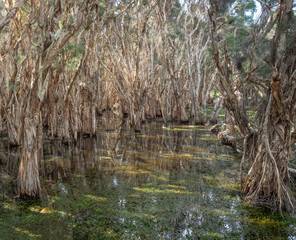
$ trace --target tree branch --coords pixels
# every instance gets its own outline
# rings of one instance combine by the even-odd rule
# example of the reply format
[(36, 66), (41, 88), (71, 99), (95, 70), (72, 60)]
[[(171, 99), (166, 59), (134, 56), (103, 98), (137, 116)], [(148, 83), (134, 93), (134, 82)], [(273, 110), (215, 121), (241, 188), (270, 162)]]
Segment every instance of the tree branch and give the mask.
[(24, 5), (27, 0), (21, 0), (19, 1), (12, 7), (8, 13), (4, 18), (0, 20), (0, 33), (4, 27), (13, 19), (20, 8)]

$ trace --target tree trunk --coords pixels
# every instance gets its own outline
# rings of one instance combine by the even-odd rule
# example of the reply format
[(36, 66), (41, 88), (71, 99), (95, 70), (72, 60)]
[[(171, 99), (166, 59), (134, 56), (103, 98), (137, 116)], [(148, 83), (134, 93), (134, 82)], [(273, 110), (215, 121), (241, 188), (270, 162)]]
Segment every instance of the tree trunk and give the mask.
[(250, 203), (275, 209), (280, 208), (278, 209), (288, 208), (292, 208), (294, 204), (291, 193), (290, 192), (288, 168), (289, 157), (291, 150), (291, 136), (290, 132), (291, 128), (289, 122), (285, 123), (269, 124), (268, 127), (268, 139), (263, 131), (260, 133), (258, 141), (252, 146), (251, 151), (254, 151), (254, 155), (249, 157), (249, 162), (251, 163), (251, 167), (245, 179), (243, 190), (243, 193), (245, 201)]
[(2, 30), (7, 24), (9, 24), (10, 23), (12, 19), (13, 19), (20, 8), (24, 5), (27, 0), (20, 0), (22, 1), (18, 1), (14, 6), (10, 8), (10, 10), (5, 17), (1, 18), (0, 23), (0, 34)]
[(40, 103), (36, 109), (35, 107), (35, 112), (27, 105), (27, 116), (24, 117), (23, 128), (23, 134), (21, 146), (21, 159), (19, 169), (19, 177), (18, 175), (19, 187), (20, 199), (34, 199), (39, 198), (41, 190), (39, 175), (39, 166), (41, 161), (42, 153), (42, 129), (40, 109)]
[[(293, 17), (292, 7), (293, 5), (293, 0), (281, 0), (278, 6), (277, 17), (277, 25), (274, 36), (271, 42), (271, 51), (269, 60), (272, 76), (270, 80), (270, 85), (266, 87), (265, 96), (262, 100), (267, 100), (268, 104), (263, 101), (261, 109), (258, 113), (256, 131), (252, 130), (251, 123), (247, 117), (242, 99), (243, 97), (238, 88), (233, 86), (233, 64), (228, 53), (226, 44), (224, 41), (224, 62), (221, 62), (219, 46), (217, 40), (217, 0), (211, 0), (211, 9), (209, 15), (212, 26), (211, 32), (213, 55), (221, 77), (219, 84), (224, 93), (224, 103), (226, 108), (240, 131), (241, 135), (245, 137), (243, 155), (241, 169), (246, 155), (248, 155), (250, 168), (244, 181), (244, 185), (242, 191), (245, 201), (256, 205), (269, 207), (274, 210), (282, 210), (284, 209), (295, 210), (295, 199), (290, 189), (290, 182), (288, 170), (288, 164), (291, 151), (291, 129), (292, 125), (295, 120), (295, 88), (292, 87), (295, 83), (294, 71), (295, 67), (295, 52), (289, 50), (296, 47), (292, 43), (287, 41), (288, 33), (293, 31), (289, 27), (289, 23), (292, 23)], [(254, 41), (254, 45), (258, 44), (261, 33), (259, 31)], [(264, 31), (264, 37), (272, 29), (267, 27)], [(251, 74), (253, 70), (248, 73)]]
[(217, 124), (218, 122), (218, 118), (219, 114), (222, 109), (223, 105), (223, 97), (220, 97), (220, 98), (215, 105), (214, 108), (212, 115), (209, 121), (210, 124)]

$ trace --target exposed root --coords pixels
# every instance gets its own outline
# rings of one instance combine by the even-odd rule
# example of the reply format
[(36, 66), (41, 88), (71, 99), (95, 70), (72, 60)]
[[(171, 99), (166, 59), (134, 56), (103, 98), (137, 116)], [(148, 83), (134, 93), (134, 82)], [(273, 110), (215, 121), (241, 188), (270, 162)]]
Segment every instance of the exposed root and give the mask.
[[(245, 180), (243, 191), (245, 201), (256, 205), (269, 207), (270, 209), (282, 211), (284, 209), (289, 209), (293, 211), (295, 208), (295, 199), (288, 186), (289, 182), (289, 178), (287, 164), (287, 155), (283, 152), (289, 152), (290, 146), (289, 141), (286, 145), (282, 144), (278, 144), (278, 141), (283, 142), (281, 138), (281, 130), (284, 129), (283, 125), (279, 124), (273, 127), (269, 125), (270, 111), (272, 99), (272, 96), (271, 96), (267, 107), (263, 124), (263, 129), (261, 137), (257, 142), (253, 142), (253, 148), (256, 148), (256, 154), (251, 162), (251, 167)], [(271, 139), (273, 140), (272, 148), (276, 153), (281, 152), (275, 157), (271, 149), (270, 143)], [(273, 135), (272, 139), (270, 136), (271, 132)], [(245, 152), (243, 159), (245, 158)]]
[(245, 162), (246, 153), (247, 149), (247, 144), (249, 135), (245, 137), (244, 142), (243, 154), (240, 166), (240, 176), (241, 186), (241, 190), (243, 187), (243, 166)]

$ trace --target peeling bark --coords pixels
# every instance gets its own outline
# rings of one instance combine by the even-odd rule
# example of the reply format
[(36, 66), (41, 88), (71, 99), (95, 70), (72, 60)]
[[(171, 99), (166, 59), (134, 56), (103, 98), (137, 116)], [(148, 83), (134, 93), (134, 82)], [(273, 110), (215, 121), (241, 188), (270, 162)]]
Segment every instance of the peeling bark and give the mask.
[(6, 16), (1, 19), (0, 20), (0, 34), (2, 30), (7, 24), (9, 24), (11, 21), (15, 16), (21, 7), (25, 4), (27, 0), (20, 0), (13, 6), (12, 6)]
[[(295, 68), (295, 53), (286, 51), (287, 47), (286, 39), (288, 28), (283, 27), (290, 19), (292, 7), (292, 0), (281, 0), (277, 10), (276, 21), (277, 26), (274, 37), (271, 42), (271, 55), (269, 61), (273, 77), (269, 80), (270, 86), (263, 87), (267, 101), (262, 101), (262, 110), (258, 112), (259, 117), (257, 122), (253, 123), (255, 130), (251, 131), (242, 100), (242, 97), (240, 89), (245, 83), (256, 67), (251, 69), (247, 77), (241, 81), (241, 85), (234, 87), (232, 83), (233, 69), (231, 60), (227, 50), (226, 44), (224, 44), (224, 62), (221, 61), (220, 52), (218, 47), (217, 36), (218, 28), (217, 23), (216, 0), (211, 0), (211, 9), (209, 13), (210, 19), (212, 26), (211, 35), (214, 58), (221, 77), (219, 86), (223, 90), (225, 106), (241, 133), (245, 138), (245, 147), (242, 162), (248, 157), (249, 169), (247, 176), (244, 179), (242, 190), (244, 201), (255, 205), (268, 207), (272, 209), (281, 211), (284, 209), (295, 210), (295, 199), (291, 191), (288, 165), (291, 152), (291, 129), (295, 116), (295, 112), (290, 110), (295, 108), (296, 101), (292, 99), (295, 94), (295, 89), (291, 92), (287, 91), (283, 91), (284, 86), (291, 84), (292, 79), (296, 80), (291, 70)], [(263, 29), (264, 36), (272, 29)], [(261, 32), (257, 36), (261, 38)]]

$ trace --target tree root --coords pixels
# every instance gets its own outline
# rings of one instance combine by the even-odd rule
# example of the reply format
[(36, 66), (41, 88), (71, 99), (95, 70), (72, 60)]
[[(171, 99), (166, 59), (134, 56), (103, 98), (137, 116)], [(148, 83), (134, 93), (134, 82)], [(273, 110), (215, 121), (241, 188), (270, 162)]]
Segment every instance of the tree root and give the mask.
[[(243, 191), (245, 201), (255, 205), (268, 207), (274, 210), (279, 210), (280, 212), (284, 209), (295, 210), (295, 199), (289, 187), (289, 177), (287, 165), (286, 155), (281, 154), (273, 155), (278, 152), (284, 153), (283, 149), (289, 148), (289, 142), (286, 146), (279, 143), (283, 141), (279, 132), (285, 127), (280, 124), (276, 126), (269, 124), (270, 113), (271, 111), (272, 96), (270, 96), (269, 102), (265, 112), (265, 116), (262, 127), (263, 129), (261, 137), (255, 142), (253, 142), (252, 148), (256, 149), (256, 155), (251, 156), (252, 160), (248, 162), (252, 165), (245, 179)], [(273, 133), (272, 137), (269, 135)]]

